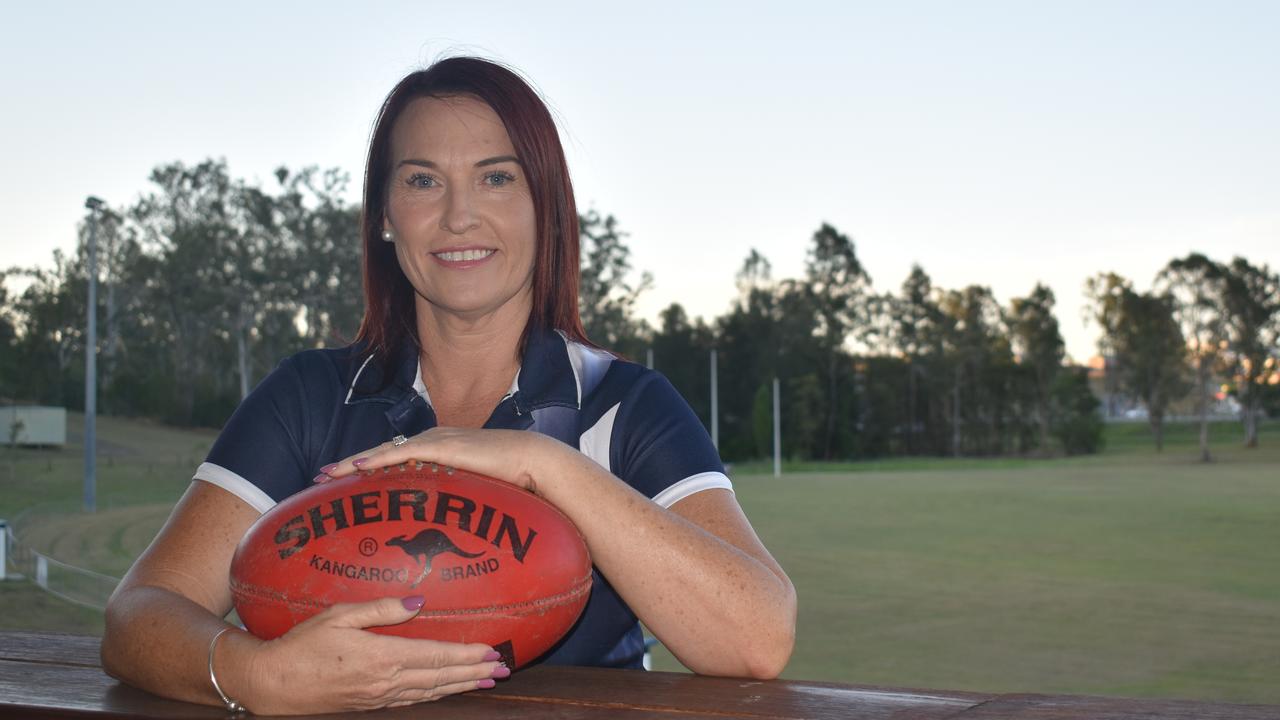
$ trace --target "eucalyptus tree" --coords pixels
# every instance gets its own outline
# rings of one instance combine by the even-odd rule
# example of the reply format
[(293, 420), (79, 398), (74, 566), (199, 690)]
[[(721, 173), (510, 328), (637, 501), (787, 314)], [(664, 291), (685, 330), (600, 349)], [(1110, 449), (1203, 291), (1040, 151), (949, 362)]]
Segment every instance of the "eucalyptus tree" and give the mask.
[(952, 414), (952, 453), (959, 457), (967, 449), (980, 455), (1003, 451), (1005, 423), (1004, 403), (1008, 400), (1008, 377), (1014, 365), (1002, 309), (989, 288), (983, 286), (971, 285), (962, 290), (946, 292), (942, 297), (941, 307), (946, 318), (942, 328), (949, 354), (953, 357), (953, 381), (951, 390)]
[(363, 311), (361, 248), (359, 224), (360, 207), (345, 204), (343, 197), (349, 183), (349, 175), (337, 169), (321, 171), (312, 166), (295, 172), (280, 166), (275, 175), (279, 187), (274, 200), (276, 223), (279, 232), (288, 239), (281, 279), (287, 284), (281, 298), (288, 298), (297, 314), (302, 343), (307, 347), (335, 346), (349, 343), (355, 336)]
[(868, 301), (871, 295), (871, 279), (857, 257), (855, 246), (851, 239), (824, 222), (813, 235), (805, 263), (805, 281), (816, 318), (816, 334), (821, 340), (826, 363), (822, 373), (829, 403), (826, 414), (822, 456), (827, 459), (831, 457), (837, 424), (839, 363), (846, 340), (852, 337), (864, 339), (872, 325), (870, 315), (873, 310)]
[(22, 369), (22, 384), (14, 383), (15, 395), (42, 403), (78, 408), (83, 401), (82, 376), (76, 375), (76, 368), (83, 367), (83, 363), (74, 363), (75, 357), (83, 352), (87, 297), (83, 245), (69, 258), (59, 249), (54, 250), (52, 267), (11, 268), (6, 274), (25, 280), (27, 286), (9, 302), (15, 333), (13, 348), (15, 366)]
[(1146, 407), (1157, 450), (1163, 449), (1163, 421), (1169, 402), (1186, 391), (1185, 374), (1186, 343), (1174, 314), (1174, 301), (1170, 296), (1135, 292), (1130, 281), (1114, 273), (1102, 273), (1086, 281), (1086, 293), (1092, 304), (1092, 316), (1104, 332), (1099, 341), (1099, 350), (1104, 355), (1116, 356), (1122, 386), (1133, 396), (1141, 399)]
[[(922, 451), (920, 436), (932, 425), (939, 426), (942, 419), (931, 422), (935, 395), (931, 387), (949, 373), (944, 367), (944, 329), (947, 325), (930, 277), (919, 265), (913, 265), (909, 275), (902, 284), (899, 295), (890, 299), (885, 306), (890, 320), (890, 348), (906, 361), (906, 386), (904, 395), (906, 422), (905, 444), (908, 454), (915, 454)], [(927, 443), (935, 453), (940, 445), (935, 439)]]
[(1038, 282), (1029, 296), (1012, 299), (1009, 316), (1009, 327), (1020, 365), (1029, 368), (1035, 384), (1036, 416), (1039, 432), (1039, 446), (1042, 453), (1049, 453), (1052, 421), (1051, 395), (1057, 376), (1061, 369), (1064, 356), (1064, 344), (1054, 312), (1055, 298), (1052, 290)]
[(1226, 343), (1226, 320), (1223, 302), (1226, 280), (1224, 268), (1200, 253), (1191, 253), (1185, 257), (1172, 260), (1157, 274), (1155, 289), (1173, 299), (1174, 316), (1187, 342), (1187, 352), (1194, 368), (1194, 378), (1200, 427), (1199, 432), (1200, 456), (1203, 462), (1210, 462), (1208, 423), (1212, 376), (1221, 358), (1221, 352)]
[(710, 379), (709, 363), (710, 351), (714, 344), (714, 336), (712, 331), (701, 318), (691, 321), (683, 307), (677, 303), (672, 303), (660, 313), (660, 323), (652, 338), (652, 345), (655, 368), (663, 374), (682, 395), (706, 427), (710, 427)]
[(581, 240), (581, 269), (579, 285), (580, 314), (587, 337), (603, 346), (633, 357), (643, 351), (649, 331), (647, 324), (635, 318), (635, 304), (640, 295), (652, 286), (652, 275), (644, 271), (635, 283), (630, 279), (632, 268), (629, 249), (624, 242), (626, 234), (619, 229), (617, 221), (612, 215), (603, 216), (593, 210), (579, 217)]
[[(232, 379), (237, 376), (217, 364), (221, 358), (234, 357), (238, 325), (248, 323), (241, 314), (241, 302), (252, 302), (252, 298), (235, 298), (236, 293), (245, 285), (242, 274), (262, 270), (260, 265), (236, 250), (234, 215), (237, 189), (223, 161), (207, 160), (195, 166), (173, 163), (155, 168), (150, 177), (154, 189), (136, 202), (130, 217), (138, 225), (145, 250), (157, 261), (149, 266), (153, 273), (145, 279), (145, 288), (155, 312), (153, 322), (168, 352), (168, 366), (175, 394), (170, 419), (185, 425), (198, 421), (219, 422), (238, 396)], [(208, 412), (196, 418), (197, 395)]]
[(1232, 373), (1240, 402), (1247, 447), (1256, 447), (1258, 443), (1258, 418), (1262, 411), (1262, 398), (1266, 384), (1280, 375), (1280, 273), (1271, 271), (1268, 265), (1255, 266), (1243, 257), (1237, 257), (1226, 267), (1223, 300)]

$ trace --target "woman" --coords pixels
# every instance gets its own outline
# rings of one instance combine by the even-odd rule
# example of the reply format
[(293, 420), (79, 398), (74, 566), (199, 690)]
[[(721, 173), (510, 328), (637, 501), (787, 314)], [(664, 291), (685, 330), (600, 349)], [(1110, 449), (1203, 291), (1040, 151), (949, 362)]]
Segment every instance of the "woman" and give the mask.
[(273, 504), (315, 482), (416, 459), (461, 467), (526, 487), (559, 507), (581, 530), (598, 571), (587, 610), (546, 662), (637, 667), (643, 650), (637, 617), (690, 669), (705, 674), (766, 678), (778, 675), (789, 657), (794, 639), (795, 595), (789, 579), (760, 543), (739, 508), (714, 449), (694, 415), (662, 376), (597, 350), (586, 340), (577, 312), (578, 226), (572, 190), (554, 122), (534, 92), (512, 72), (486, 60), (452, 57), (402, 80), (385, 101), (369, 147), (362, 224), (366, 313), (355, 345), (341, 350), (307, 351), (286, 360), (240, 405), (169, 520), (120, 585), (108, 606), (102, 663), (113, 676), (156, 693), (193, 702), (238, 704), (261, 714), (311, 713), (403, 705), (490, 686), (509, 673), (492, 648), (376, 635), (361, 628), (405, 622), (422, 606), (421, 596), (335, 606), (272, 641), (261, 641), (222, 620), (231, 608), (227, 571), (235, 545), (251, 523)]

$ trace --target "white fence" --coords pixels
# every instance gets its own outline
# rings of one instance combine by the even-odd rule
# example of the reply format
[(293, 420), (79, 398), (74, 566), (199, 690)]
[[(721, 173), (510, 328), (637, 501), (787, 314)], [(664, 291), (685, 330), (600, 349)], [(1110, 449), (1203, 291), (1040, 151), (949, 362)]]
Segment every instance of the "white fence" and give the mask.
[(44, 590), (69, 602), (101, 611), (105, 609), (109, 597), (119, 582), (117, 578), (74, 566), (39, 553), (20, 541), (8, 525), (0, 523), (3, 528), (3, 548), (0, 548), (0, 579), (17, 573), (21, 577), (28, 579)]

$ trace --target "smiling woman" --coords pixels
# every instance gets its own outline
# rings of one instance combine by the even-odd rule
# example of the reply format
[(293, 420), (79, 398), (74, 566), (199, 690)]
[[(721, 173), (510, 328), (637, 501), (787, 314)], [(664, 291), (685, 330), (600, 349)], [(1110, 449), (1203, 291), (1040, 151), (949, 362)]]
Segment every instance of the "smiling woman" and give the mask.
[[(488, 105), (473, 97), (418, 98), (409, 104), (394, 125), (391, 144), (394, 167), (389, 183), (382, 238), (394, 240), (398, 265), (415, 292), (416, 315), (471, 320), (511, 315), (508, 321), (523, 324), (532, 306), (531, 288), (536, 240), (536, 217), (528, 184), (502, 121)], [(436, 314), (425, 303), (445, 311)]]
[(583, 533), (595, 567), (591, 596), (578, 624), (541, 659), (543, 663), (638, 668), (644, 652), (641, 621), (689, 668), (705, 674), (768, 678), (781, 673), (794, 644), (796, 598), (790, 580), (759, 541), (738, 504), (710, 438), (688, 406), (661, 375), (597, 348), (586, 337), (577, 313), (578, 227), (572, 189), (557, 131), (542, 101), (513, 71), (484, 60), (453, 57), (403, 79), (385, 101), (372, 138), (366, 175), (362, 231), (366, 311), (356, 343), (343, 349), (306, 351), (285, 360), (237, 409), (156, 540), (137, 561), (111, 600), (102, 650), (105, 669), (132, 684), (175, 698), (273, 714), (327, 712), (404, 705), (486, 687), (511, 674), (492, 647), (376, 636), (363, 628), (407, 622), (424, 606), (421, 595), (334, 606), (269, 642), (223, 622), (231, 606), (228, 569), (236, 544), (259, 514), (317, 482), (411, 461), (439, 463), (487, 475), (534, 492), (561, 510)]

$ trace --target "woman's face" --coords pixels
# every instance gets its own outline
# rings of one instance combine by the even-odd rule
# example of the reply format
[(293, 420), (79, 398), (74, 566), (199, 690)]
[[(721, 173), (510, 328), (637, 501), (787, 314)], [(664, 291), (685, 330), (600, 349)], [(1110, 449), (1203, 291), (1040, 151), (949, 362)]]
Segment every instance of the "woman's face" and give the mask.
[(521, 318), (529, 316), (537, 221), (527, 180), (502, 121), (486, 103), (467, 96), (443, 98), (420, 98), (410, 103), (396, 121), (391, 134), (392, 165), (383, 225), (394, 234), (398, 263), (419, 297), (419, 307), (424, 300), (432, 309), (475, 320), (503, 309)]

